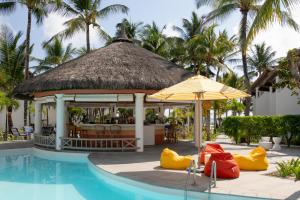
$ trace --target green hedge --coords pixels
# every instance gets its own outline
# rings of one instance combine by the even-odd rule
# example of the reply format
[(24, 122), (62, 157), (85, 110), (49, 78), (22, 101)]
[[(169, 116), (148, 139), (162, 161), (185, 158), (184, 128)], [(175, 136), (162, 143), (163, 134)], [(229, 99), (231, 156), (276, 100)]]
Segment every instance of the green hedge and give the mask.
[(284, 116), (247, 116), (243, 117), (237, 116), (228, 117), (223, 121), (222, 126), (223, 130), (225, 134), (233, 138), (237, 144), (240, 142), (241, 138), (244, 138), (249, 145), (251, 141), (252, 142), (257, 142), (260, 138), (265, 136), (270, 137), (275, 137), (282, 136), (286, 141), (288, 146), (290, 146), (292, 140), (296, 137), (300, 137), (300, 116), (296, 115), (288, 115)]

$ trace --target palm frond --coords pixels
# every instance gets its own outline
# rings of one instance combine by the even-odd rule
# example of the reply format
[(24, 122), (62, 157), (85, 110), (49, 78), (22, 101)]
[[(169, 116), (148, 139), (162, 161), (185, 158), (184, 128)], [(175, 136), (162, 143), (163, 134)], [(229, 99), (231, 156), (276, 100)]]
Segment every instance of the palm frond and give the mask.
[(97, 12), (97, 16), (101, 18), (104, 18), (111, 14), (119, 13), (119, 12), (127, 14), (129, 10), (130, 9), (126, 6), (121, 4), (113, 4), (115, 5), (110, 5), (98, 11)]
[(17, 2), (15, 1), (4, 1), (2, 0), (2, 2), (0, 2), (0, 12), (5, 14), (9, 14), (16, 10), (16, 6)]

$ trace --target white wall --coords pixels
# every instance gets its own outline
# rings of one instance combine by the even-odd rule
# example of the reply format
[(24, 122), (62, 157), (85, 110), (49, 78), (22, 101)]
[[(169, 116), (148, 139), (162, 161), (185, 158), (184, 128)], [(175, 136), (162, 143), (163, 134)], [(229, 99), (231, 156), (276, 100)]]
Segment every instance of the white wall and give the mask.
[(277, 112), (275, 112), (279, 115), (284, 115), (291, 114), (293, 115), (300, 114), (300, 106), (298, 103), (300, 96), (298, 95), (299, 96), (295, 96), (297, 95), (291, 96), (292, 93), (290, 89), (285, 88), (277, 91), (277, 99), (276, 106)]
[[(20, 100), (19, 101), (19, 108), (15, 110), (14, 109), (12, 114), (13, 122), (13, 127), (20, 128), (22, 128), (24, 125), (24, 119), (23, 115), (24, 111), (24, 102)], [(49, 109), (48, 113), (49, 117), (49, 124), (50, 126), (54, 126), (56, 122), (55, 121), (55, 109), (52, 105)], [(0, 111), (0, 130), (5, 130), (5, 120), (6, 110), (4, 107), (3, 110)], [(46, 116), (44, 112), (43, 111), (42, 120), (44, 121), (43, 125), (46, 125)], [(31, 113), (31, 123), (34, 123), (34, 113)]]
[(269, 98), (269, 93), (267, 92), (260, 92), (260, 96), (258, 98), (254, 99), (256, 101), (254, 105), (256, 106), (254, 115), (268, 115), (269, 113), (269, 108), (268, 104)]
[[(19, 103), (19, 108), (15, 110), (13, 110), (12, 116), (13, 122), (13, 126), (17, 128), (19, 128), (23, 127), (24, 119), (23, 115), (24, 111), (24, 105), (23, 101), (18, 101)], [(6, 108), (2, 108), (4, 109), (0, 111), (0, 130), (5, 130), (6, 114)]]
[(254, 114), (255, 115), (296, 115), (300, 114), (300, 105), (298, 104), (299, 98), (300, 96), (291, 96), (291, 90), (290, 90), (286, 88), (282, 89), (278, 89), (270, 94), (270, 92), (259, 92), (259, 96), (257, 98), (253, 98)]

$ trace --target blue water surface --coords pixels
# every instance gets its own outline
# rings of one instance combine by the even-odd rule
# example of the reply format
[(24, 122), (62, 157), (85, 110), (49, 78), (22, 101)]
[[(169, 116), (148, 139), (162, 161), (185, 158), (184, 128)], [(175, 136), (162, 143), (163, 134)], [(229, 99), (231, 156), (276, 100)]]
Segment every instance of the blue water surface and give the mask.
[[(87, 160), (78, 162), (76, 161), (69, 162), (43, 158), (38, 156), (32, 152), (27, 153), (7, 154), (0, 151), (0, 199), (3, 200), (184, 200), (183, 191), (173, 191), (161, 188), (157, 191), (146, 189), (142, 184), (133, 186), (123, 182), (114, 179), (110, 176), (107, 176), (103, 173), (97, 171), (91, 167)], [(188, 200), (202, 200), (206, 199), (217, 200), (249, 200), (254, 198), (224, 195), (209, 195), (206, 193), (200, 193), (198, 194), (189, 195)]]

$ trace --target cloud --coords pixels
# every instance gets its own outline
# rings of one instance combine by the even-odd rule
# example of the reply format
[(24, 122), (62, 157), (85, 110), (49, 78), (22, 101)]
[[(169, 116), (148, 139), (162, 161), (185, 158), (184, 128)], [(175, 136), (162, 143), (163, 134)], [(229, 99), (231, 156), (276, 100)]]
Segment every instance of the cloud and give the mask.
[[(51, 13), (45, 20), (43, 26), (43, 30), (44, 40), (48, 40), (52, 37), (59, 32), (64, 30), (65, 29), (64, 22), (70, 19), (69, 17), (64, 17), (56, 13)], [(64, 41), (64, 45), (67, 45), (68, 43), (72, 43), (74, 47), (80, 48), (81, 47), (86, 46), (86, 37), (85, 32), (78, 32), (78, 33), (74, 35), (75, 36), (69, 39), (65, 40)], [(90, 30), (90, 39), (91, 47), (94, 48), (98, 47), (101, 43), (101, 41), (97, 34), (96, 30), (91, 27)]]
[(167, 24), (165, 29), (163, 30), (163, 34), (167, 36), (168, 37), (180, 37), (180, 34), (176, 31), (173, 29), (174, 23), (171, 23)]

